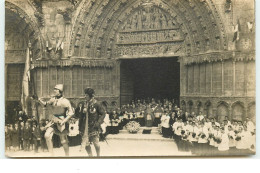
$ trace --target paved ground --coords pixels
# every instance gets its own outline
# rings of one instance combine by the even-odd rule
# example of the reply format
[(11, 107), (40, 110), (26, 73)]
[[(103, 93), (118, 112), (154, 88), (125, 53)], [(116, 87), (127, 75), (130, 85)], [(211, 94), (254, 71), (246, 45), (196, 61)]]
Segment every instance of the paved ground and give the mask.
[[(153, 135), (154, 137), (147, 135), (141, 139), (142, 136), (138, 135), (128, 134), (129, 135), (124, 134), (122, 139), (120, 138), (121, 134), (117, 135), (113, 135), (109, 136), (107, 140), (108, 144), (105, 142), (101, 142), (101, 155), (104, 156), (188, 156), (192, 153), (180, 152), (178, 150), (176, 144), (173, 140), (163, 138), (159, 135)], [(50, 156), (48, 152), (35, 153), (32, 151), (28, 152), (22, 151), (16, 152), (7, 152), (6, 155), (12, 157), (48, 157)], [(75, 157), (86, 157), (87, 153), (85, 152), (87, 151), (79, 152), (80, 146), (70, 147), (70, 156)], [(55, 157), (59, 157), (64, 156), (64, 152), (62, 147), (60, 148), (55, 148), (54, 153)], [(92, 146), (93, 152), (95, 147)]]

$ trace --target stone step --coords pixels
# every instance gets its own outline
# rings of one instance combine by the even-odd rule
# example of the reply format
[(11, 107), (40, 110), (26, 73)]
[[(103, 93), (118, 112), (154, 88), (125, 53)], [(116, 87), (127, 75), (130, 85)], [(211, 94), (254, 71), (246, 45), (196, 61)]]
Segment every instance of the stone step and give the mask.
[[(122, 130), (120, 130), (119, 133), (122, 134), (129, 134), (128, 130), (124, 129)], [(151, 134), (159, 134), (159, 133), (157, 129), (155, 130), (151, 130)], [(144, 129), (140, 129), (137, 133), (138, 134), (142, 134), (143, 130)]]
[(128, 133), (120, 133), (118, 134), (110, 134), (105, 138), (108, 140), (135, 140), (137, 141), (142, 140), (159, 141), (170, 141), (174, 142), (174, 140), (169, 138), (163, 138), (162, 135), (158, 134), (142, 134), (138, 133), (134, 134)]
[[(158, 129), (158, 127), (140, 127), (140, 130), (136, 133), (138, 134), (142, 134), (143, 130), (147, 129), (145, 130), (151, 130), (151, 134), (159, 134)], [(128, 130), (124, 127), (123, 129), (118, 132), (121, 134), (129, 134)]]

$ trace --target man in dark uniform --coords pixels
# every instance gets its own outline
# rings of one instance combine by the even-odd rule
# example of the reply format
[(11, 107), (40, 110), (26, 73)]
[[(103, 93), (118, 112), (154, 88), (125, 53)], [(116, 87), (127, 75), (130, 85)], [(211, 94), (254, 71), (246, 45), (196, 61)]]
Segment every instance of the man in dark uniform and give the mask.
[(73, 109), (69, 100), (63, 97), (63, 84), (57, 84), (54, 88), (54, 97), (52, 97), (49, 101), (45, 101), (41, 98), (38, 100), (45, 106), (50, 105), (52, 110), (53, 116), (52, 120), (45, 126), (46, 131), (44, 136), (46, 140), (47, 146), (49, 151), (53, 156), (53, 146), (52, 137), (54, 133), (60, 137), (61, 143), (63, 146), (65, 153), (66, 156), (69, 156), (69, 148), (67, 135), (68, 133), (68, 125), (67, 123), (69, 120), (74, 114), (74, 109)]
[(98, 157), (100, 154), (99, 136), (101, 125), (104, 121), (105, 115), (105, 111), (101, 104), (94, 98), (95, 91), (91, 88), (86, 88), (84, 91), (86, 99), (86, 104), (84, 110), (86, 114), (85, 119), (82, 119), (84, 127), (79, 129), (84, 129), (84, 131), (80, 132), (83, 134), (82, 138), (81, 151), (85, 148), (89, 156), (93, 157), (91, 148), (90, 143), (93, 143)]

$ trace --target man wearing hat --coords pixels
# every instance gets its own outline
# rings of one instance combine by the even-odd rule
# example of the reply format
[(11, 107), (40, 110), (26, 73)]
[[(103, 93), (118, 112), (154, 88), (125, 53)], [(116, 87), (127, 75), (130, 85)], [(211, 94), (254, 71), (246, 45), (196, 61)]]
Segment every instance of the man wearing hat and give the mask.
[(86, 117), (83, 121), (84, 127), (84, 131), (80, 133), (84, 134), (83, 135), (82, 138), (81, 151), (85, 148), (89, 156), (93, 156), (91, 148), (90, 143), (93, 143), (98, 157), (100, 154), (99, 136), (101, 125), (104, 121), (105, 115), (105, 111), (101, 104), (95, 99), (94, 94), (95, 96), (95, 91), (91, 88), (86, 88), (84, 91), (86, 99), (86, 104), (84, 110), (85, 114), (86, 112)]
[(63, 97), (63, 84), (57, 84), (54, 88), (54, 95), (49, 101), (45, 101), (41, 98), (38, 100), (45, 106), (50, 105), (53, 113), (53, 117), (51, 121), (45, 126), (46, 130), (44, 137), (45, 136), (46, 141), (49, 152), (53, 155), (53, 144), (52, 139), (53, 133), (59, 135), (62, 144), (65, 152), (65, 156), (69, 156), (69, 148), (67, 135), (68, 133), (68, 125), (67, 123), (70, 118), (74, 115), (74, 109), (73, 109), (69, 100)]

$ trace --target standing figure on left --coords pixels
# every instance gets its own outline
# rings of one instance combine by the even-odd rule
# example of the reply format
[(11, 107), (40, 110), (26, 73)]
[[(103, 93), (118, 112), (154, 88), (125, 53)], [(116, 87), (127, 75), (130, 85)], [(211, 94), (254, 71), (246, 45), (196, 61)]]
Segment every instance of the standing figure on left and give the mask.
[(52, 110), (53, 116), (52, 120), (45, 126), (46, 130), (44, 137), (45, 137), (47, 145), (49, 151), (53, 156), (53, 146), (52, 137), (54, 133), (58, 135), (60, 137), (61, 143), (63, 146), (65, 153), (66, 156), (69, 156), (69, 148), (67, 135), (68, 135), (68, 122), (70, 118), (74, 115), (74, 110), (69, 100), (63, 97), (63, 84), (57, 84), (54, 88), (54, 97), (53, 97), (48, 101), (47, 102), (40, 98), (39, 101), (45, 106), (50, 105)]

